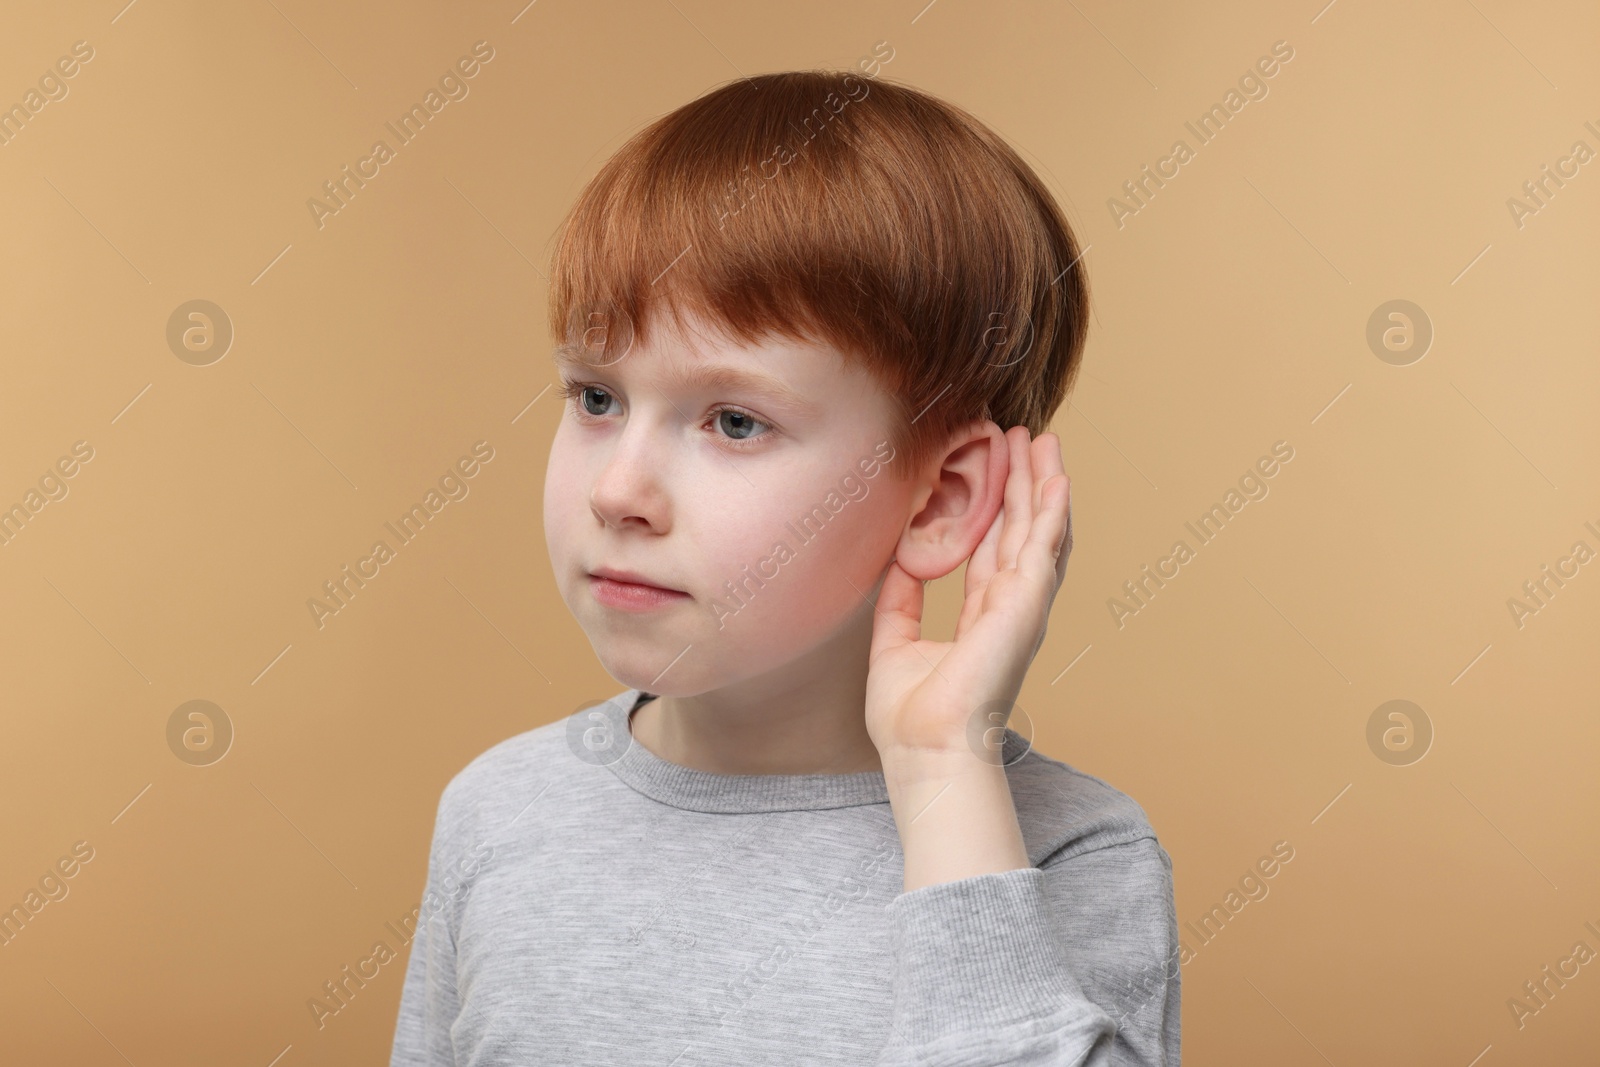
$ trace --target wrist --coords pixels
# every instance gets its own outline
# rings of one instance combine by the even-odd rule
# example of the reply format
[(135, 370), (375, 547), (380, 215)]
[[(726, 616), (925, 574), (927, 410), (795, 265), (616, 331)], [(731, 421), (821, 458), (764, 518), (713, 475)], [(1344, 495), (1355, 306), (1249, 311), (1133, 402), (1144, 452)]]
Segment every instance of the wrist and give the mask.
[(905, 760), (884, 768), (890, 801), (904, 853), (904, 890), (1030, 866), (1004, 766), (984, 762), (968, 751), (958, 757), (944, 756)]
[(886, 780), (892, 794), (897, 785), (911, 786), (934, 781), (942, 783), (987, 766), (991, 769), (999, 769), (979, 758), (962, 739), (945, 748), (899, 747), (880, 750), (880, 760)]

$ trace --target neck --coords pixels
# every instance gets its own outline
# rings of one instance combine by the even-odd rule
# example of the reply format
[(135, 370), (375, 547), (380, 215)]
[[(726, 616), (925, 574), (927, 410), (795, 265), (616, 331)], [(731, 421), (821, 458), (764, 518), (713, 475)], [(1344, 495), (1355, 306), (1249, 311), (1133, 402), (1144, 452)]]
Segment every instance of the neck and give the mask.
[(645, 703), (633, 715), (629, 725), (634, 739), (663, 760), (693, 769), (727, 775), (842, 774), (883, 770), (878, 753), (864, 725), (865, 692), (873, 613), (870, 603), (827, 641), (776, 670), (693, 696), (662, 696)]

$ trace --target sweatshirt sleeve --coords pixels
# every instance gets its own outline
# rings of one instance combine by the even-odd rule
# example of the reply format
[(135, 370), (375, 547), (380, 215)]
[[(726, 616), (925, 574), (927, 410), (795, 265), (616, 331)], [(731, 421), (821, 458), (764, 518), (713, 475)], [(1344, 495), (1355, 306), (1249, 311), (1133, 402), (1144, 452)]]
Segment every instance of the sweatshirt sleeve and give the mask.
[(447, 807), (451, 793), (448, 787), (440, 800), (432, 837), (425, 885), (415, 933), (411, 942), (389, 1067), (454, 1067), (456, 1062), (450, 1029), (460, 1011), (456, 982), (456, 953), (450, 890), (457, 884), (448, 866), (455, 851)]
[(1152, 836), (1044, 860), (1043, 865), (925, 886), (899, 896), (888, 905), (896, 967), (889, 1043), (877, 1063), (886, 1067), (1179, 1067), (1179, 980), (1176, 925), (1169, 857)]

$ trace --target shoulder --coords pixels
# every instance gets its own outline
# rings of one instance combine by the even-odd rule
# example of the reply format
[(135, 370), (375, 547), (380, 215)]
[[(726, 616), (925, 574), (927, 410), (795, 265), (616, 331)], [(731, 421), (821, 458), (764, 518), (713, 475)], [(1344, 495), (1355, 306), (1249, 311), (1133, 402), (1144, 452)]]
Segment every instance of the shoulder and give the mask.
[(1052, 866), (1075, 857), (1104, 849), (1130, 845), (1159, 857), (1164, 865), (1170, 863), (1144, 810), (1133, 798), (1102, 779), (1040, 752), (1010, 729), (1006, 741), (1007, 774), (1030, 861), (1037, 866)]
[(502, 792), (506, 786), (535, 774), (542, 777), (556, 761), (554, 757), (563, 749), (565, 718), (504, 739), (478, 755), (452, 777), (443, 792), (443, 801), (454, 804), (474, 804)]
[(548, 808), (613, 780), (610, 774), (594, 774), (605, 760), (592, 756), (594, 731), (627, 731), (622, 694), (592, 702), (580, 711), (504, 739), (479, 754), (451, 778), (440, 795), (439, 821), (460, 833), (482, 825), (504, 825), (511, 820), (536, 814), (528, 807)]

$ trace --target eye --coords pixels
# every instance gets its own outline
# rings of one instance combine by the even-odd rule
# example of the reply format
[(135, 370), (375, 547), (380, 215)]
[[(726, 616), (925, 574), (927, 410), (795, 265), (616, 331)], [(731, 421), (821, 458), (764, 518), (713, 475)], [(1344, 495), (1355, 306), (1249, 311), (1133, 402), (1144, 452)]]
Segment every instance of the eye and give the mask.
[[(714, 421), (718, 428), (727, 433), (730, 443), (741, 445), (757, 442), (760, 436), (769, 436), (772, 429), (771, 425), (742, 410), (729, 407), (717, 408), (714, 414)], [(758, 435), (754, 427), (767, 427), (768, 434)]]
[(736, 408), (722, 408), (717, 414), (717, 427), (736, 440), (746, 440), (755, 435), (755, 427), (767, 425), (748, 411), (740, 411)]
[[(594, 415), (601, 415), (605, 413), (610, 394), (598, 387), (589, 386), (580, 388), (579, 395), (579, 400), (586, 413)], [(592, 402), (597, 402), (602, 410), (596, 411), (591, 407)]]
[[(584, 416), (595, 418), (606, 414), (607, 404), (614, 399), (613, 395), (601, 387), (579, 382), (562, 381), (561, 395), (571, 401), (580, 418)], [(590, 404), (598, 404), (601, 410), (594, 410)]]
[[(757, 448), (764, 439), (778, 433), (776, 426), (742, 409), (724, 405), (713, 408), (709, 415), (710, 424), (714, 426), (723, 445), (737, 449)], [(581, 422), (595, 422), (612, 413), (612, 405), (617, 402), (616, 395), (604, 387), (582, 382), (561, 380), (560, 394), (569, 401), (575, 417)]]

